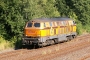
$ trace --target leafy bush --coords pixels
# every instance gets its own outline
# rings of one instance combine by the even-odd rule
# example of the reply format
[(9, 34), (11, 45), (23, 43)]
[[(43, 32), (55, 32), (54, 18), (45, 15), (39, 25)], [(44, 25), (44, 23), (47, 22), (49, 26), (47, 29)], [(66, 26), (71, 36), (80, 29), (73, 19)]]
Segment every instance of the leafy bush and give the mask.
[(79, 22), (77, 25), (77, 34), (80, 35), (81, 35), (83, 31), (82, 24)]
[(85, 25), (84, 28), (88, 34), (89, 32), (90, 34), (90, 25), (88, 24), (89, 25)]
[(8, 48), (12, 47), (12, 45), (9, 41), (5, 40), (1, 35), (0, 38), (0, 50), (8, 49)]

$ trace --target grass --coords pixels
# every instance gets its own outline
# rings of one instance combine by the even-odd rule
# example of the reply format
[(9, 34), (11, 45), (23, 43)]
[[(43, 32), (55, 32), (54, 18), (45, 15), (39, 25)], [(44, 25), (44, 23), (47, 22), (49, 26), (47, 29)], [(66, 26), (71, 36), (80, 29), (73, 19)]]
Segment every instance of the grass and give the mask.
[(4, 38), (0, 36), (0, 52), (2, 50), (9, 49), (10, 48), (15, 46), (13, 45), (12, 42), (5, 40)]

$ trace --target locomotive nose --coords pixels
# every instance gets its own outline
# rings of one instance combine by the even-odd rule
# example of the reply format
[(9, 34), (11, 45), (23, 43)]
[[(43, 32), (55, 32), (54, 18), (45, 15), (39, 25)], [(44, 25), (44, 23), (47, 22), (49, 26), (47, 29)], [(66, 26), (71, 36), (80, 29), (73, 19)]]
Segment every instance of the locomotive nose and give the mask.
[(30, 29), (26, 28), (25, 31), (25, 36), (32, 37), (36, 37), (40, 36), (40, 30), (36, 29), (32, 29), (28, 28)]

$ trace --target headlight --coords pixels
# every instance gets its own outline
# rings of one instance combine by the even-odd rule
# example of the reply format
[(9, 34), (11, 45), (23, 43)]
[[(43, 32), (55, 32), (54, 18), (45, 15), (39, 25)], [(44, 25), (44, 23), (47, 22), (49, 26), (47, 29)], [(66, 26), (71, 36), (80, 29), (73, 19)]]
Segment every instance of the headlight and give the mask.
[(41, 35), (36, 35), (39, 36)]
[(27, 35), (26, 34), (26, 36), (27, 36)]

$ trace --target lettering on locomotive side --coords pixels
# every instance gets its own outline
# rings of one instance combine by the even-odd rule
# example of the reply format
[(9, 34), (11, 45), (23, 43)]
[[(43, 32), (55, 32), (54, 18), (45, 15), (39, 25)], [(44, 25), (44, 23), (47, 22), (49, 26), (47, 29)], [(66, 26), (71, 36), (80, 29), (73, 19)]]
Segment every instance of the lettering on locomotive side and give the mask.
[(29, 30), (28, 33), (32, 33), (31, 34), (35, 33), (35, 31)]

